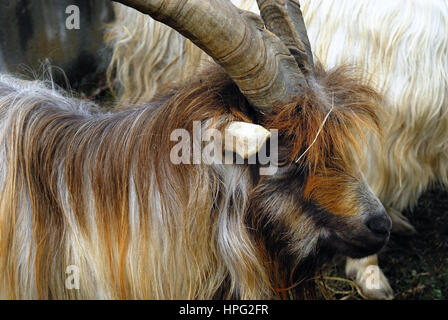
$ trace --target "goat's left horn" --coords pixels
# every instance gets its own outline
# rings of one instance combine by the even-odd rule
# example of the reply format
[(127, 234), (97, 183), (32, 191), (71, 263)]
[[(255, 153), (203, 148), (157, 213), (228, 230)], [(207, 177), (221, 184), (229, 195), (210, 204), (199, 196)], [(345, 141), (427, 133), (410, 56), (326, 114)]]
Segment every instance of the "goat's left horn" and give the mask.
[(304, 74), (300, 69), (293, 55), (277, 36), (259, 24), (259, 20), (239, 10), (228, 0), (116, 0), (123, 4), (134, 8), (175, 29), (202, 49), (219, 64), (223, 67), (239, 88), (242, 93), (254, 107), (263, 112), (269, 112), (272, 107), (279, 106), (294, 102), (308, 85)]

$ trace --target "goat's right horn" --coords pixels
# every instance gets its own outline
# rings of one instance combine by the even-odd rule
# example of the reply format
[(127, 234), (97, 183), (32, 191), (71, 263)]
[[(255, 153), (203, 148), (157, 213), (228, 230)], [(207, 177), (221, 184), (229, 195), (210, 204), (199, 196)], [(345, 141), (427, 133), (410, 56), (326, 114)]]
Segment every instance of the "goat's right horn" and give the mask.
[(310, 42), (309, 41), (299, 2), (296, 0), (257, 0), (261, 15), (268, 30), (269, 30), (278, 36), (282, 42), (286, 45), (291, 53), (295, 58), (304, 75), (314, 74), (314, 65)]
[(255, 22), (249, 15), (243, 14), (229, 0), (116, 0), (122, 4), (132, 7), (173, 28), (192, 41), (223, 67), (252, 105), (261, 111), (269, 112), (273, 107), (290, 103), (298, 96), (307, 85), (306, 80), (295, 59), (288, 49), (277, 36)]

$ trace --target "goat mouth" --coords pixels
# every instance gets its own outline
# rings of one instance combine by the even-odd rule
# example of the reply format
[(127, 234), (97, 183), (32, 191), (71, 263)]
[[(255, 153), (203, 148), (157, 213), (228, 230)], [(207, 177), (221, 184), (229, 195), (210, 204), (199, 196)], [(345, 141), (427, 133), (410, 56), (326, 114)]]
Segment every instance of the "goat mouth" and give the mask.
[(358, 238), (346, 238), (342, 236), (336, 234), (332, 234), (328, 240), (328, 242), (333, 249), (338, 253), (348, 256), (352, 258), (361, 258), (378, 253), (387, 243), (389, 239), (389, 235), (380, 237), (375, 235), (370, 235)]

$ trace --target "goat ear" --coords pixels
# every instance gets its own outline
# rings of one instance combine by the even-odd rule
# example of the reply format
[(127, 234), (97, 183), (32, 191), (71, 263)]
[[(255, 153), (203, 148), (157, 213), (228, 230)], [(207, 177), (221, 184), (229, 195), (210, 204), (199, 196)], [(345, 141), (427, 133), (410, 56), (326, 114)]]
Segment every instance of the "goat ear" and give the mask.
[(262, 126), (250, 123), (242, 122), (235, 121), (230, 124), (225, 131), (225, 150), (227, 151), (234, 152), (240, 156), (241, 158), (246, 159), (255, 154), (259, 151), (270, 136), (270, 132)]

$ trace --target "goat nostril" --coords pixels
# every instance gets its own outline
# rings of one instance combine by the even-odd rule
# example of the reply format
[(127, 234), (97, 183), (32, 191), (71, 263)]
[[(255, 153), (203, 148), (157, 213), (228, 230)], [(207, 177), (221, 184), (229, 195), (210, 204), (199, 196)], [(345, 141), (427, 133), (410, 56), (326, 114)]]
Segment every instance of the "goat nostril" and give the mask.
[(366, 224), (369, 229), (374, 233), (380, 235), (387, 235), (390, 233), (391, 227), (391, 222), (387, 215), (386, 216), (382, 215), (380, 216), (376, 216), (369, 219)]

